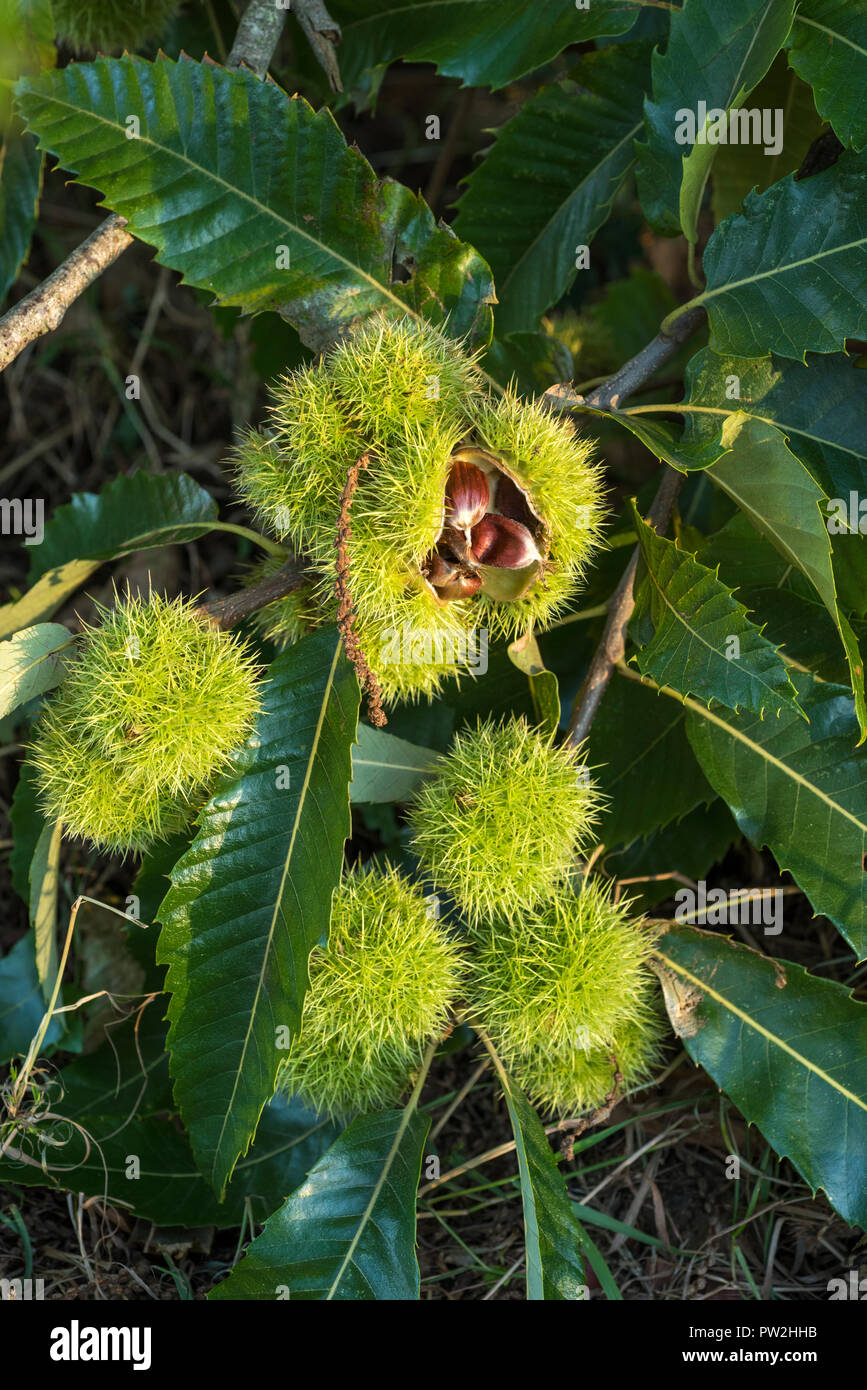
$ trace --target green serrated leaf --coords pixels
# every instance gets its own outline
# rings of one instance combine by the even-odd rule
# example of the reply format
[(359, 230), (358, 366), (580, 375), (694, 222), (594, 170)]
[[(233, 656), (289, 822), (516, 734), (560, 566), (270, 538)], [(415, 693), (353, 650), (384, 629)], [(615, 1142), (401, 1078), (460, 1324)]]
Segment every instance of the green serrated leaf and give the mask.
[[(867, 463), (867, 372), (857, 369), (854, 358), (843, 354), (810, 354), (805, 363), (782, 357), (746, 358), (719, 354), (706, 347), (692, 357), (686, 371), (686, 401), (676, 409), (685, 416), (684, 443), (691, 448), (706, 444), (725, 450), (722, 438), (727, 420), (740, 413), (776, 426), (828, 497), (845, 497), (862, 484)], [(696, 466), (682, 449), (684, 468)]]
[[(722, 7), (714, 0), (692, 0), (672, 15), (669, 43), (663, 55), (657, 51), (653, 59), (653, 97), (645, 103), (646, 142), (639, 144), (638, 188), (645, 213), (656, 231), (671, 235), (683, 230), (691, 241), (697, 240), (697, 218), (708, 173), (719, 145), (702, 138), (707, 132), (708, 121), (698, 127), (699, 101), (707, 112), (738, 109), (768, 69), (790, 30), (794, 6), (793, 0), (730, 0)], [(686, 111), (693, 113), (696, 143), (678, 141), (678, 128)]]
[(867, 738), (867, 709), (863, 666), (856, 636), (849, 621), (839, 610), (834, 579), (830, 537), (824, 512), (825, 496), (804, 465), (795, 457), (776, 428), (752, 417), (735, 415), (727, 419), (721, 435), (731, 451), (710, 468), (709, 475), (728, 493), (755, 526), (790, 563), (799, 569), (810, 581), (836, 623), (846, 653), (862, 740)]
[[(103, 193), (106, 206), (126, 218), (132, 234), (157, 248), (158, 260), (181, 273), (184, 282), (212, 292), (220, 303), (253, 312), (276, 309), (295, 326), (306, 345), (321, 352), (358, 319), (380, 308), (446, 322), (452, 335), (489, 337), (493, 288), (488, 268), (474, 250), (437, 223), (423, 201), (397, 182), (380, 183), (360, 151), (347, 145), (329, 110), (314, 111), (299, 95), (290, 99), (274, 82), (260, 82), (248, 70), (230, 72), (216, 65), (125, 57), (78, 64), (19, 83), (19, 108), (29, 128), (66, 168)], [(127, 138), (133, 116), (140, 123), (136, 138)]]
[[(658, 956), (671, 975), (662, 978), (669, 1011), (690, 1056), (704, 1067), (740, 1109), (748, 1123), (755, 1124), (778, 1153), (789, 1158), (813, 1189), (823, 1188), (835, 1209), (851, 1224), (867, 1224), (867, 1200), (862, 1157), (867, 1145), (867, 1081), (863, 1060), (867, 1047), (867, 1008), (839, 984), (811, 976), (800, 965), (772, 959), (718, 935), (684, 926), (672, 928), (659, 943)], [(676, 1000), (685, 990), (693, 993), (686, 1015)]]
[(414, 1300), (419, 1297), (419, 1272), (415, 1254), (416, 1194), (429, 1119), (410, 1105), (405, 1110), (369, 1114), (356, 1119), (313, 1168), (306, 1181), (268, 1221), (227, 1279), (209, 1294), (211, 1300), (271, 1299), (286, 1298), (305, 1301)]
[(548, 0), (544, 20), (522, 0), (423, 0), (336, 0), (330, 11), (341, 26), (342, 40), (339, 52), (341, 74), (345, 88), (360, 87), (373, 69), (401, 58), (409, 62), (433, 62), (442, 75), (461, 79), (464, 86), (488, 86), (497, 89), (551, 61), (567, 46), (602, 36), (618, 36), (632, 27), (643, 0), (597, 0), (581, 11), (572, 0)]
[(712, 349), (720, 353), (754, 358), (771, 354), (803, 361), (807, 352), (840, 352), (846, 339), (867, 337), (867, 300), (864, 295), (864, 266), (867, 243), (867, 157), (847, 152), (829, 169), (796, 183), (791, 174), (761, 194), (749, 194), (742, 215), (727, 218), (712, 234), (702, 258), (708, 288), (690, 303), (704, 305), (709, 317)]
[(352, 752), (352, 781), (349, 788), (351, 800), (356, 803), (404, 802), (409, 799), (420, 781), (431, 769), (439, 756), (435, 750), (407, 742), (380, 729), (361, 723), (358, 727), (358, 741)]
[(588, 245), (610, 211), (611, 204), (633, 161), (633, 142), (642, 124), (642, 94), (649, 80), (650, 46), (645, 44), (620, 44), (585, 56), (574, 73), (575, 83), (545, 87), (499, 130), (494, 146), (470, 178), (459, 204), (454, 230), (481, 250), (493, 269), (497, 285), (496, 326), (500, 335), (535, 329), (542, 314), (562, 298), (575, 279), (579, 247)]
[(0, 638), (51, 616), (103, 561), (145, 548), (188, 540), (207, 533), (217, 525), (217, 507), (209, 493), (185, 474), (150, 475), (139, 472), (107, 484), (99, 494), (79, 493), (57, 510), (45, 526), (43, 544), (32, 548), (31, 573), (32, 588), (20, 600), (0, 607)]
[(581, 1251), (587, 1239), (572, 1209), (565, 1182), (538, 1116), (524, 1096), (508, 1076), (490, 1042), (486, 1040), (486, 1045), (493, 1059), (503, 1088), (516, 1146), (523, 1205), (528, 1301), (582, 1300), (589, 1297)]
[(800, 0), (789, 43), (789, 62), (801, 77), (812, 86), (818, 110), (831, 124), (839, 140), (860, 150), (867, 144), (867, 109), (863, 98), (867, 84), (867, 3), (863, 0)]
[(588, 764), (608, 800), (598, 836), (607, 845), (626, 845), (682, 817), (700, 805), (710, 805), (716, 794), (700, 769), (685, 735), (685, 711), (673, 702), (659, 698), (650, 690), (625, 679), (610, 682), (593, 724), (589, 738)]
[(788, 66), (785, 53), (779, 53), (769, 71), (752, 92), (749, 104), (751, 109), (781, 111), (781, 144), (778, 152), (768, 154), (761, 143), (718, 146), (713, 160), (711, 206), (715, 225), (741, 209), (745, 196), (754, 189), (761, 192), (789, 173), (798, 170), (813, 141), (823, 130), (823, 122), (816, 110), (811, 89)]
[(809, 898), (815, 912), (827, 915), (861, 958), (867, 953), (867, 875), (863, 867), (867, 846), (867, 750), (856, 746), (858, 727), (850, 692), (843, 687), (818, 681), (797, 671), (791, 674), (809, 724), (792, 712), (784, 711), (775, 721), (762, 720), (753, 715), (712, 712), (695, 702), (688, 701), (687, 736), (699, 762), (713, 789), (727, 801), (743, 833), (758, 847), (768, 845), (782, 870), (788, 870)]
[(350, 748), (355, 739), (359, 696), (354, 670), (344, 659), (336, 630), (325, 627), (291, 648), (272, 664), (257, 727), (199, 816), (197, 837), (171, 872), (172, 885), (158, 913), (163, 925), (157, 961), (168, 966), (167, 987), (172, 993), (170, 1041), (176, 1098), (201, 1169), (221, 1195), (240, 1155), (245, 1154), (264, 1106), (273, 1093), (286, 1042), (298, 1029), (308, 981), (307, 960), (312, 946), (327, 939), (333, 890), (339, 878), (344, 841), (350, 830), (348, 787), (351, 775)]
[(57, 686), (64, 679), (65, 663), (60, 652), (71, 647), (74, 641), (68, 629), (58, 624), (41, 624), (16, 633), (10, 639), (0, 643), (0, 718), (35, 697)]
[(637, 653), (638, 668), (661, 685), (668, 684), (684, 695), (693, 694), (709, 703), (714, 699), (734, 710), (740, 707), (760, 713), (797, 707), (794, 689), (776, 648), (747, 617), (747, 609), (732, 597), (732, 591), (709, 569), (646, 524), (633, 505), (637, 534), (648, 581), (635, 610), (640, 622), (644, 604), (649, 608), (655, 634)]
[[(239, 1163), (222, 1204), (196, 1166), (188, 1139), (171, 1116), (157, 1112), (172, 1110), (161, 1002), (155, 1001), (111, 1029), (111, 1044), (63, 1068), (56, 1077), (59, 1096), (54, 1105), (64, 1146), (47, 1150), (47, 1171), (5, 1158), (0, 1160), (0, 1181), (39, 1186), (72, 1184), (87, 1195), (101, 1198), (143, 1219), (164, 1226), (237, 1226), (243, 1219), (263, 1220), (282, 1203), (286, 1190), (300, 1183), (338, 1133), (336, 1125), (280, 1095), (264, 1111), (255, 1142), (245, 1160)], [(38, 1156), (38, 1149), (28, 1148), (31, 1157)]]

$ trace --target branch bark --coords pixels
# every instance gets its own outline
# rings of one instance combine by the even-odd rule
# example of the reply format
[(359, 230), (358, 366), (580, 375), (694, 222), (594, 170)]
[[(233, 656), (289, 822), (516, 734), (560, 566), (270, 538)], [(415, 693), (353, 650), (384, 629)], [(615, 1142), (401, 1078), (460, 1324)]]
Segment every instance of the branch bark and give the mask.
[(320, 65), (324, 70), (333, 91), (341, 92), (343, 88), (335, 49), (342, 36), (340, 28), (330, 15), (322, 0), (293, 0), (293, 11)]
[(258, 78), (263, 79), (266, 75), (281, 35), (287, 12), (276, 5), (275, 0), (251, 0), (239, 23), (234, 43), (224, 65), (229, 69), (237, 70), (244, 66), (248, 67)]
[(291, 559), (273, 575), (254, 586), (240, 590), (223, 598), (200, 605), (197, 612), (213, 626), (220, 629), (229, 629), (262, 607), (302, 587), (309, 577), (297, 559)]
[(609, 380), (585, 397), (575, 394), (568, 382), (549, 389), (541, 399), (548, 409), (559, 412), (582, 407), (608, 411), (617, 409), (622, 401), (646, 382), (680, 347), (696, 330), (705, 317), (703, 306), (694, 306), (674, 319), (671, 332), (661, 332)]
[(0, 371), (10, 364), (31, 341), (56, 329), (62, 321), (69, 307), (122, 253), (134, 240), (126, 230), (126, 219), (113, 214), (99, 225), (91, 235), (40, 285), (15, 305), (0, 321)]
[[(29, 343), (59, 327), (69, 307), (114, 262), (133, 241), (124, 218), (112, 214), (39, 286), (12, 308), (0, 321), (0, 372), (11, 364)], [(244, 63), (262, 79), (266, 74), (283, 27), (286, 12), (278, 8), (273, 0), (252, 0), (241, 20), (226, 66), (237, 69)]]
[[(574, 703), (566, 743), (577, 747), (587, 736), (616, 664), (624, 656), (627, 629), (634, 607), (633, 587), (639, 559), (639, 550), (636, 546), (620, 582), (611, 599), (608, 616), (601, 640), (594, 654), (591, 665)], [(678, 492), (684, 480), (683, 476), (665, 464), (658, 492), (646, 518), (661, 535), (667, 527)]]
[[(628, 624), (634, 609), (634, 583), (640, 551), (637, 545), (610, 602), (607, 621), (589, 670), (574, 702), (566, 743), (576, 747), (586, 739), (616, 664), (624, 657)], [(585, 398), (570, 393), (568, 385), (553, 388), (545, 396), (550, 409), (564, 410), (579, 406), (615, 411), (625, 398), (645, 383), (696, 330), (703, 318), (704, 310), (696, 305), (674, 320), (671, 332), (659, 334), (609, 380)], [(664, 464), (659, 487), (647, 519), (661, 535), (667, 527), (678, 492), (684, 480), (682, 475)]]

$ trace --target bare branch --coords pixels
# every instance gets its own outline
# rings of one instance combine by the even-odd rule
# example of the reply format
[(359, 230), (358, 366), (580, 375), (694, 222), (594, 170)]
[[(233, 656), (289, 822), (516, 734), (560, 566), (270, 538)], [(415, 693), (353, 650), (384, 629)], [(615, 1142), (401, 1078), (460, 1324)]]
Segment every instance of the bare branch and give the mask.
[[(589, 670), (574, 702), (567, 742), (576, 748), (587, 736), (616, 664), (624, 655), (627, 629), (634, 607), (633, 587), (640, 552), (637, 545), (611, 601), (606, 625)], [(659, 488), (647, 518), (660, 534), (666, 529), (679, 490), (684, 480), (682, 475), (665, 464)]]
[(268, 604), (293, 592), (304, 585), (308, 577), (298, 560), (291, 559), (273, 575), (263, 580), (257, 585), (241, 589), (227, 597), (202, 604), (197, 611), (215, 628), (228, 629)]
[(251, 0), (239, 23), (234, 43), (225, 64), (228, 69), (235, 70), (245, 66), (261, 79), (265, 77), (272, 60), (284, 26), (286, 11), (278, 7), (274, 0)]
[(335, 48), (342, 36), (340, 28), (330, 15), (322, 0), (293, 0), (293, 11), (318, 61), (326, 73), (332, 90), (339, 92), (343, 89)]
[(16, 304), (0, 321), (0, 371), (10, 364), (31, 341), (56, 329), (62, 321), (69, 307), (122, 253), (134, 238), (127, 232), (124, 218), (112, 214), (40, 285)]
[(548, 409), (558, 412), (585, 407), (606, 411), (616, 410), (624, 399), (646, 383), (695, 331), (703, 320), (705, 311), (701, 306), (694, 306), (673, 320), (671, 332), (661, 332), (609, 380), (585, 397), (574, 394), (568, 382), (550, 388), (542, 398), (542, 402)]
[[(0, 321), (0, 372), (9, 365), (31, 341), (56, 329), (72, 304), (123, 252), (133, 241), (124, 218), (112, 214), (39, 286), (12, 308)], [(261, 78), (265, 75), (283, 27), (285, 12), (277, 7), (273, 0), (253, 0), (241, 20), (233, 47), (226, 64), (228, 68), (239, 68), (243, 62)]]

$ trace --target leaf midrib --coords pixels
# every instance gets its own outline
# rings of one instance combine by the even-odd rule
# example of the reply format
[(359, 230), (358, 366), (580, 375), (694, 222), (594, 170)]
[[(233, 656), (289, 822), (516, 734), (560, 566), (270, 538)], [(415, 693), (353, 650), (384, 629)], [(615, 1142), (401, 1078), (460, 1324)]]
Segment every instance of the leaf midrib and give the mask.
[(299, 795), (289, 843), (284, 860), (283, 870), (275, 901), (268, 932), (265, 940), (261, 966), (246, 1032), (236, 1070), (231, 1093), (225, 1107), (222, 1124), (214, 1146), (214, 1157), (211, 1167), (212, 1177), (216, 1173), (221, 1146), (240, 1082), (256, 1015), (263, 992), (265, 974), (272, 948), (286, 882), (295, 847), (302, 812), (304, 808), (321, 735), (326, 712), (330, 700), (341, 651), (341, 644), (339, 640), (335, 644), (335, 650), (322, 698), (318, 717), (307, 761), (304, 779)]
[(792, 262), (785, 263), (757, 273), (741, 280), (729, 281), (724, 285), (707, 290), (690, 301), (683, 309), (704, 304), (721, 294), (756, 283), (761, 280), (780, 276), (805, 265), (811, 265), (826, 257), (839, 254), (846, 251), (860, 248), (867, 245), (867, 235), (855, 241), (830, 248)]
[(803, 24), (818, 30), (831, 38), (851, 48), (858, 54), (867, 58), (867, 49), (863, 48), (838, 30), (834, 30), (814, 20), (808, 18), (800, 14), (795, 15), (795, 24)]
[(675, 961), (662, 950), (658, 948), (658, 955), (674, 970), (697, 987), (702, 994), (708, 995), (751, 1028), (767, 1041), (777, 1046), (847, 1099), (867, 1112), (867, 1100), (862, 1099), (838, 1083), (826, 1072), (794, 1049), (784, 1040), (764, 1027), (706, 981), (695, 975), (685, 967)]
[[(717, 648), (703, 638), (702, 634), (688, 622), (684, 613), (670, 602), (655, 573), (648, 562), (647, 572), (663, 602), (675, 619), (680, 622), (687, 632), (705, 646), (710, 654), (724, 661), (729, 661)], [(778, 691), (765, 680), (760, 673), (753, 671), (744, 671), (748, 677), (764, 687), (777, 701), (780, 697)], [(740, 610), (740, 615), (750, 628), (756, 628), (747, 617), (747, 610), (728, 594), (727, 596), (735, 607)], [(706, 574), (712, 578), (712, 571), (706, 569)], [(694, 584), (689, 593), (694, 591)], [(698, 582), (703, 578), (700, 574)], [(756, 634), (761, 638), (761, 632)]]
[(502, 282), (502, 297), (505, 298), (509, 285), (526, 262), (537, 245), (548, 232), (552, 226), (578, 198), (588, 181), (597, 176), (614, 157), (623, 145), (634, 139), (643, 126), (643, 120), (640, 121), (587, 172), (565, 200), (561, 202), (518, 259)]
[[(249, 204), (257, 213), (266, 215), (281, 226), (289, 229), (312, 246), (362, 279), (391, 301), (403, 313), (420, 322), (420, 316), (394, 294), (388, 287), (325, 243), (254, 197), (188, 157), (159, 143), (148, 136), (138, 135), (136, 144), (148, 146), (184, 167), (199, 174), (205, 182), (219, 185), (231, 195)], [(125, 127), (75, 103), (65, 101), (53, 93), (47, 95), (38, 89), (31, 87), (23, 90), (49, 104), (53, 102), (60, 108), (104, 125), (113, 131), (126, 137)], [(175, 94), (169, 82), (173, 111), (180, 130)], [(40, 137), (40, 148), (49, 148)], [(62, 162), (61, 155), (52, 150), (53, 154)], [(76, 171), (76, 178), (86, 183)], [(130, 224), (135, 225), (134, 213)]]

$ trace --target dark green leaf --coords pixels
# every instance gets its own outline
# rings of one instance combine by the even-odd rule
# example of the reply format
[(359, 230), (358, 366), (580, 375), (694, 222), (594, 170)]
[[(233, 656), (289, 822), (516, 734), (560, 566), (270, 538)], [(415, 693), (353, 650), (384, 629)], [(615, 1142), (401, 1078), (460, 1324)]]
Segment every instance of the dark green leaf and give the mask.
[(356, 1119), (313, 1168), (303, 1186), (271, 1217), (228, 1278), (208, 1296), (217, 1300), (269, 1299), (316, 1300), (415, 1300), (419, 1294), (419, 1273), (415, 1254), (416, 1194), (429, 1119), (410, 1107), (405, 1110), (370, 1114)]
[(649, 80), (649, 45), (624, 44), (586, 55), (574, 75), (577, 85), (545, 87), (499, 130), (495, 144), (469, 179), (459, 205), (454, 230), (487, 256), (497, 283), (496, 331), (506, 334), (535, 328), (543, 312), (561, 299), (576, 278), (579, 248), (588, 245), (610, 211), (611, 203), (633, 161), (633, 141), (641, 127), (643, 91)]
[(807, 352), (839, 352), (846, 338), (867, 337), (867, 299), (864, 294), (864, 268), (867, 239), (867, 158), (845, 152), (833, 167), (797, 183), (791, 174), (761, 194), (749, 194), (742, 215), (728, 218), (713, 232), (702, 258), (708, 288), (692, 302), (704, 305), (709, 317), (712, 348), (720, 353), (756, 358), (770, 353), (803, 361)]
[(33, 138), (25, 133), (20, 121), (10, 110), (10, 97), (4, 82), (14, 80), (23, 72), (34, 72), (54, 64), (56, 55), (53, 42), (54, 30), (50, 0), (6, 0), (0, 13), (0, 302), (5, 298), (27, 256), (35, 226), (42, 175), (42, 157)]
[(758, 847), (770, 847), (781, 869), (790, 871), (816, 911), (830, 918), (861, 958), (867, 953), (867, 874), (864, 867), (867, 844), (867, 749), (856, 747), (858, 728), (851, 695), (845, 688), (791, 673), (809, 724), (794, 713), (784, 712), (775, 720), (762, 720), (753, 715), (719, 714), (691, 702), (687, 720), (688, 738), (710, 783), (729, 805), (743, 833)]
[[(653, 96), (645, 106), (647, 142), (639, 145), (638, 185), (644, 211), (657, 232), (674, 235), (682, 229), (692, 241), (696, 241), (698, 214), (706, 181), (718, 146), (703, 139), (709, 122), (698, 124), (699, 102), (704, 101), (706, 112), (738, 109), (772, 64), (791, 27), (795, 0), (730, 0), (722, 7), (717, 0), (693, 0), (672, 15), (669, 43), (664, 54), (653, 54)], [(682, 112), (692, 112), (694, 130), (686, 130)], [(695, 141), (677, 138), (694, 134)]]
[(4, 298), (17, 278), (22, 265), (27, 257), (36, 222), (36, 216), (42, 176), (42, 156), (33, 137), (24, 131), (16, 119), (11, 128), (5, 131), (0, 148), (0, 301)]
[[(677, 1001), (669, 1008), (689, 1055), (703, 1066), (778, 1152), (789, 1158), (814, 1190), (822, 1188), (837, 1211), (853, 1225), (867, 1224), (867, 1200), (862, 1157), (867, 1145), (867, 1089), (863, 1061), (867, 1048), (867, 1006), (854, 1001), (845, 986), (810, 976), (800, 965), (773, 960), (718, 935), (683, 926), (671, 929), (660, 941), (658, 955), (671, 974), (665, 990), (667, 1000)], [(684, 1016), (682, 1001), (686, 991), (693, 991), (693, 1000)]]
[[(130, 56), (79, 64), (19, 83), (19, 107), (29, 127), (66, 168), (103, 193), (106, 205), (128, 220), (130, 232), (157, 248), (159, 261), (180, 272), (185, 282), (212, 292), (220, 303), (253, 312), (275, 309), (297, 327), (303, 341), (317, 352), (333, 342), (352, 322), (378, 308), (411, 313), (448, 324), (452, 334), (489, 336), (493, 286), (484, 261), (437, 222), (423, 201), (398, 183), (380, 183), (359, 150), (348, 146), (328, 109), (316, 113), (300, 96), (289, 99), (274, 82), (259, 82), (250, 71), (230, 72), (216, 65), (160, 58), (154, 63)], [(138, 138), (127, 138), (132, 117), (141, 122)]]
[(29, 906), (30, 894), (30, 867), (37, 845), (46, 823), (40, 811), (37, 796), (38, 783), (36, 770), (32, 764), (25, 761), (21, 765), (12, 803), (11, 820), (14, 838), (14, 844), (9, 856), (9, 864), (13, 886), (21, 899)]
[(239, 1163), (222, 1204), (196, 1167), (188, 1139), (166, 1113), (172, 1109), (164, 1013), (165, 996), (160, 996), (110, 1026), (110, 1043), (62, 1069), (57, 1076), (56, 1113), (80, 1126), (91, 1141), (90, 1153), (81, 1131), (64, 1122), (58, 1132), (68, 1142), (48, 1151), (48, 1174), (20, 1163), (0, 1160), (0, 1181), (46, 1186), (52, 1181), (107, 1200), (157, 1224), (191, 1226), (213, 1223), (221, 1227), (238, 1225), (247, 1214), (248, 1201), (255, 1221), (269, 1215), (302, 1179), (339, 1132), (335, 1125), (280, 1095), (264, 1110), (255, 1142), (246, 1159)]
[(775, 713), (796, 704), (784, 663), (773, 646), (747, 617), (747, 609), (732, 597), (732, 591), (710, 570), (649, 527), (634, 509), (638, 538), (647, 577), (635, 614), (640, 622), (644, 605), (648, 607), (655, 631), (652, 639), (641, 647), (637, 655), (638, 668), (661, 685), (670, 685), (684, 695), (693, 694), (709, 703), (714, 699), (736, 711), (740, 706), (759, 713), (765, 710)]
[(57, 510), (45, 527), (43, 543), (31, 549), (31, 580), (37, 582), (19, 601), (0, 607), (0, 637), (52, 615), (65, 601), (104, 561), (136, 550), (194, 538), (211, 530), (216, 525), (217, 507), (208, 493), (185, 474), (148, 475), (140, 472), (108, 483), (99, 494), (78, 494)]
[(339, 56), (342, 79), (347, 88), (360, 85), (370, 70), (399, 58), (412, 62), (433, 62), (442, 75), (461, 78), (464, 85), (498, 88), (551, 61), (567, 46), (605, 35), (620, 35), (632, 27), (641, 2), (625, 3), (621, 0), (595, 0), (581, 12), (572, 0), (549, 0), (542, 23), (537, 12), (521, 0), (438, 0), (433, 6), (429, 0), (336, 0), (330, 11), (341, 26), (343, 36)]
[(812, 85), (818, 111), (827, 119), (842, 142), (861, 150), (867, 142), (867, 108), (863, 99), (867, 82), (867, 5), (864, 0), (801, 0), (790, 38), (789, 61), (802, 78)]
[(245, 1154), (264, 1106), (272, 1095), (285, 1048), (298, 1028), (308, 980), (307, 959), (312, 946), (327, 939), (332, 893), (339, 878), (344, 841), (349, 832), (350, 748), (355, 739), (359, 695), (354, 670), (344, 659), (335, 629), (325, 627), (291, 648), (271, 665), (258, 726), (199, 816), (197, 838), (171, 872), (172, 885), (158, 914), (164, 924), (157, 959), (168, 966), (167, 987), (172, 993), (170, 1043), (176, 1097), (202, 1171), (221, 1194), (239, 1156)]

